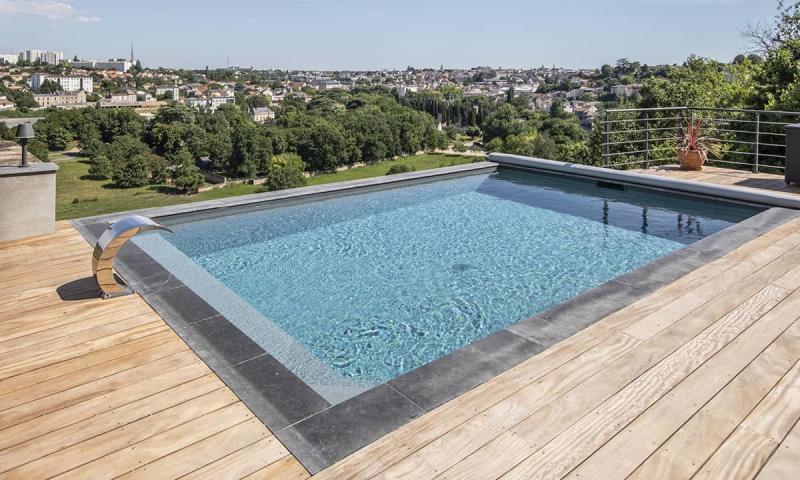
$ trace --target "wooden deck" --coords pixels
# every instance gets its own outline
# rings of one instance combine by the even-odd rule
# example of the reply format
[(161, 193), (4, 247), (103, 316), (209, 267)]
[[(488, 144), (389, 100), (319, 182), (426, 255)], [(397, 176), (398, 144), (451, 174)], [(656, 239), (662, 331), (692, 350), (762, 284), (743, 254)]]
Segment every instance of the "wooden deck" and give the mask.
[(55, 234), (41, 238), (0, 244), (0, 473), (0, 478), (175, 478), (187, 475), (191, 478), (307, 479), (308, 473), (262, 424), (138, 295), (102, 301), (98, 299), (90, 278), (90, 245), (67, 223), (60, 223)]
[(682, 171), (678, 165), (667, 165), (648, 169), (641, 169), (629, 170), (632, 172), (650, 175), (661, 176), (721, 185), (734, 186), (747, 189), (768, 190), (783, 193), (800, 194), (800, 184), (786, 185), (783, 175), (778, 175), (770, 173), (755, 173), (748, 171), (709, 166), (705, 166), (702, 171)]
[[(605, 319), (394, 432), (318, 474), (319, 479), (402, 478), (412, 479), (659, 478), (792, 478), (800, 467), (800, 218), (782, 226)], [(86, 297), (89, 247), (68, 224), (60, 224), (56, 235), (0, 245), (0, 472), (0, 478), (108, 478), (117, 476), (151, 478), (305, 478), (305, 470), (137, 295), (106, 301)]]

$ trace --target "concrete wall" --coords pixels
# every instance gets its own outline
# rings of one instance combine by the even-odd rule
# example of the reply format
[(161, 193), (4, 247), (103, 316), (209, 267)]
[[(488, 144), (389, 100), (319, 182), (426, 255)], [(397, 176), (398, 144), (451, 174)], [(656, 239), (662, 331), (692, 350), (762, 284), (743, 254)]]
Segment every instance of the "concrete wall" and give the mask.
[(0, 166), (0, 242), (51, 233), (55, 230), (55, 194), (57, 165), (53, 163), (40, 163), (36, 162), (26, 167), (10, 166)]

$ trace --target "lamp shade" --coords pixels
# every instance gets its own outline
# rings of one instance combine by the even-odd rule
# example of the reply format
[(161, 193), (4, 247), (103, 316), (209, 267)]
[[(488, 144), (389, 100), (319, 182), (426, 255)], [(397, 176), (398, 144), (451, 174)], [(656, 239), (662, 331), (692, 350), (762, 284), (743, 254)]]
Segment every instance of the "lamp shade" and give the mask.
[(16, 137), (20, 139), (26, 139), (35, 138), (34, 129), (30, 123), (23, 123), (18, 126), (16, 132)]

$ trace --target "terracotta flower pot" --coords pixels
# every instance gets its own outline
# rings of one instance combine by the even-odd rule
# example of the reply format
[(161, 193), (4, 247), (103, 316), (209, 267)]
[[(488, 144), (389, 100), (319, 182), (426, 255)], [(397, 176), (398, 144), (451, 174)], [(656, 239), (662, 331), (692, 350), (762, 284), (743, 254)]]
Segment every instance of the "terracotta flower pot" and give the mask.
[(695, 150), (687, 150), (678, 148), (677, 153), (681, 168), (680, 169), (697, 171), (702, 170), (706, 157), (703, 152)]

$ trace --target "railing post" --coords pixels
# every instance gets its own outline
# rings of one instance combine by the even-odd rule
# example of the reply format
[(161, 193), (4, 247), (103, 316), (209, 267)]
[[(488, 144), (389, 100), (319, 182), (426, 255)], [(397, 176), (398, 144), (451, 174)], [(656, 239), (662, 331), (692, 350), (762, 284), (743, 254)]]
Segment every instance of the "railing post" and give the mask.
[(644, 133), (645, 147), (645, 169), (649, 169), (650, 165), (650, 154), (649, 131), (649, 112), (645, 112), (645, 129)]
[(609, 146), (609, 117), (607, 109), (604, 113), (604, 143), (603, 164), (604, 168), (608, 166), (609, 154), (610, 153)]
[(759, 159), (760, 151), (760, 119), (761, 115), (759, 111), (754, 115), (756, 116), (755, 133), (755, 145), (754, 166), (753, 173), (759, 173), (759, 169), (760, 157)]

